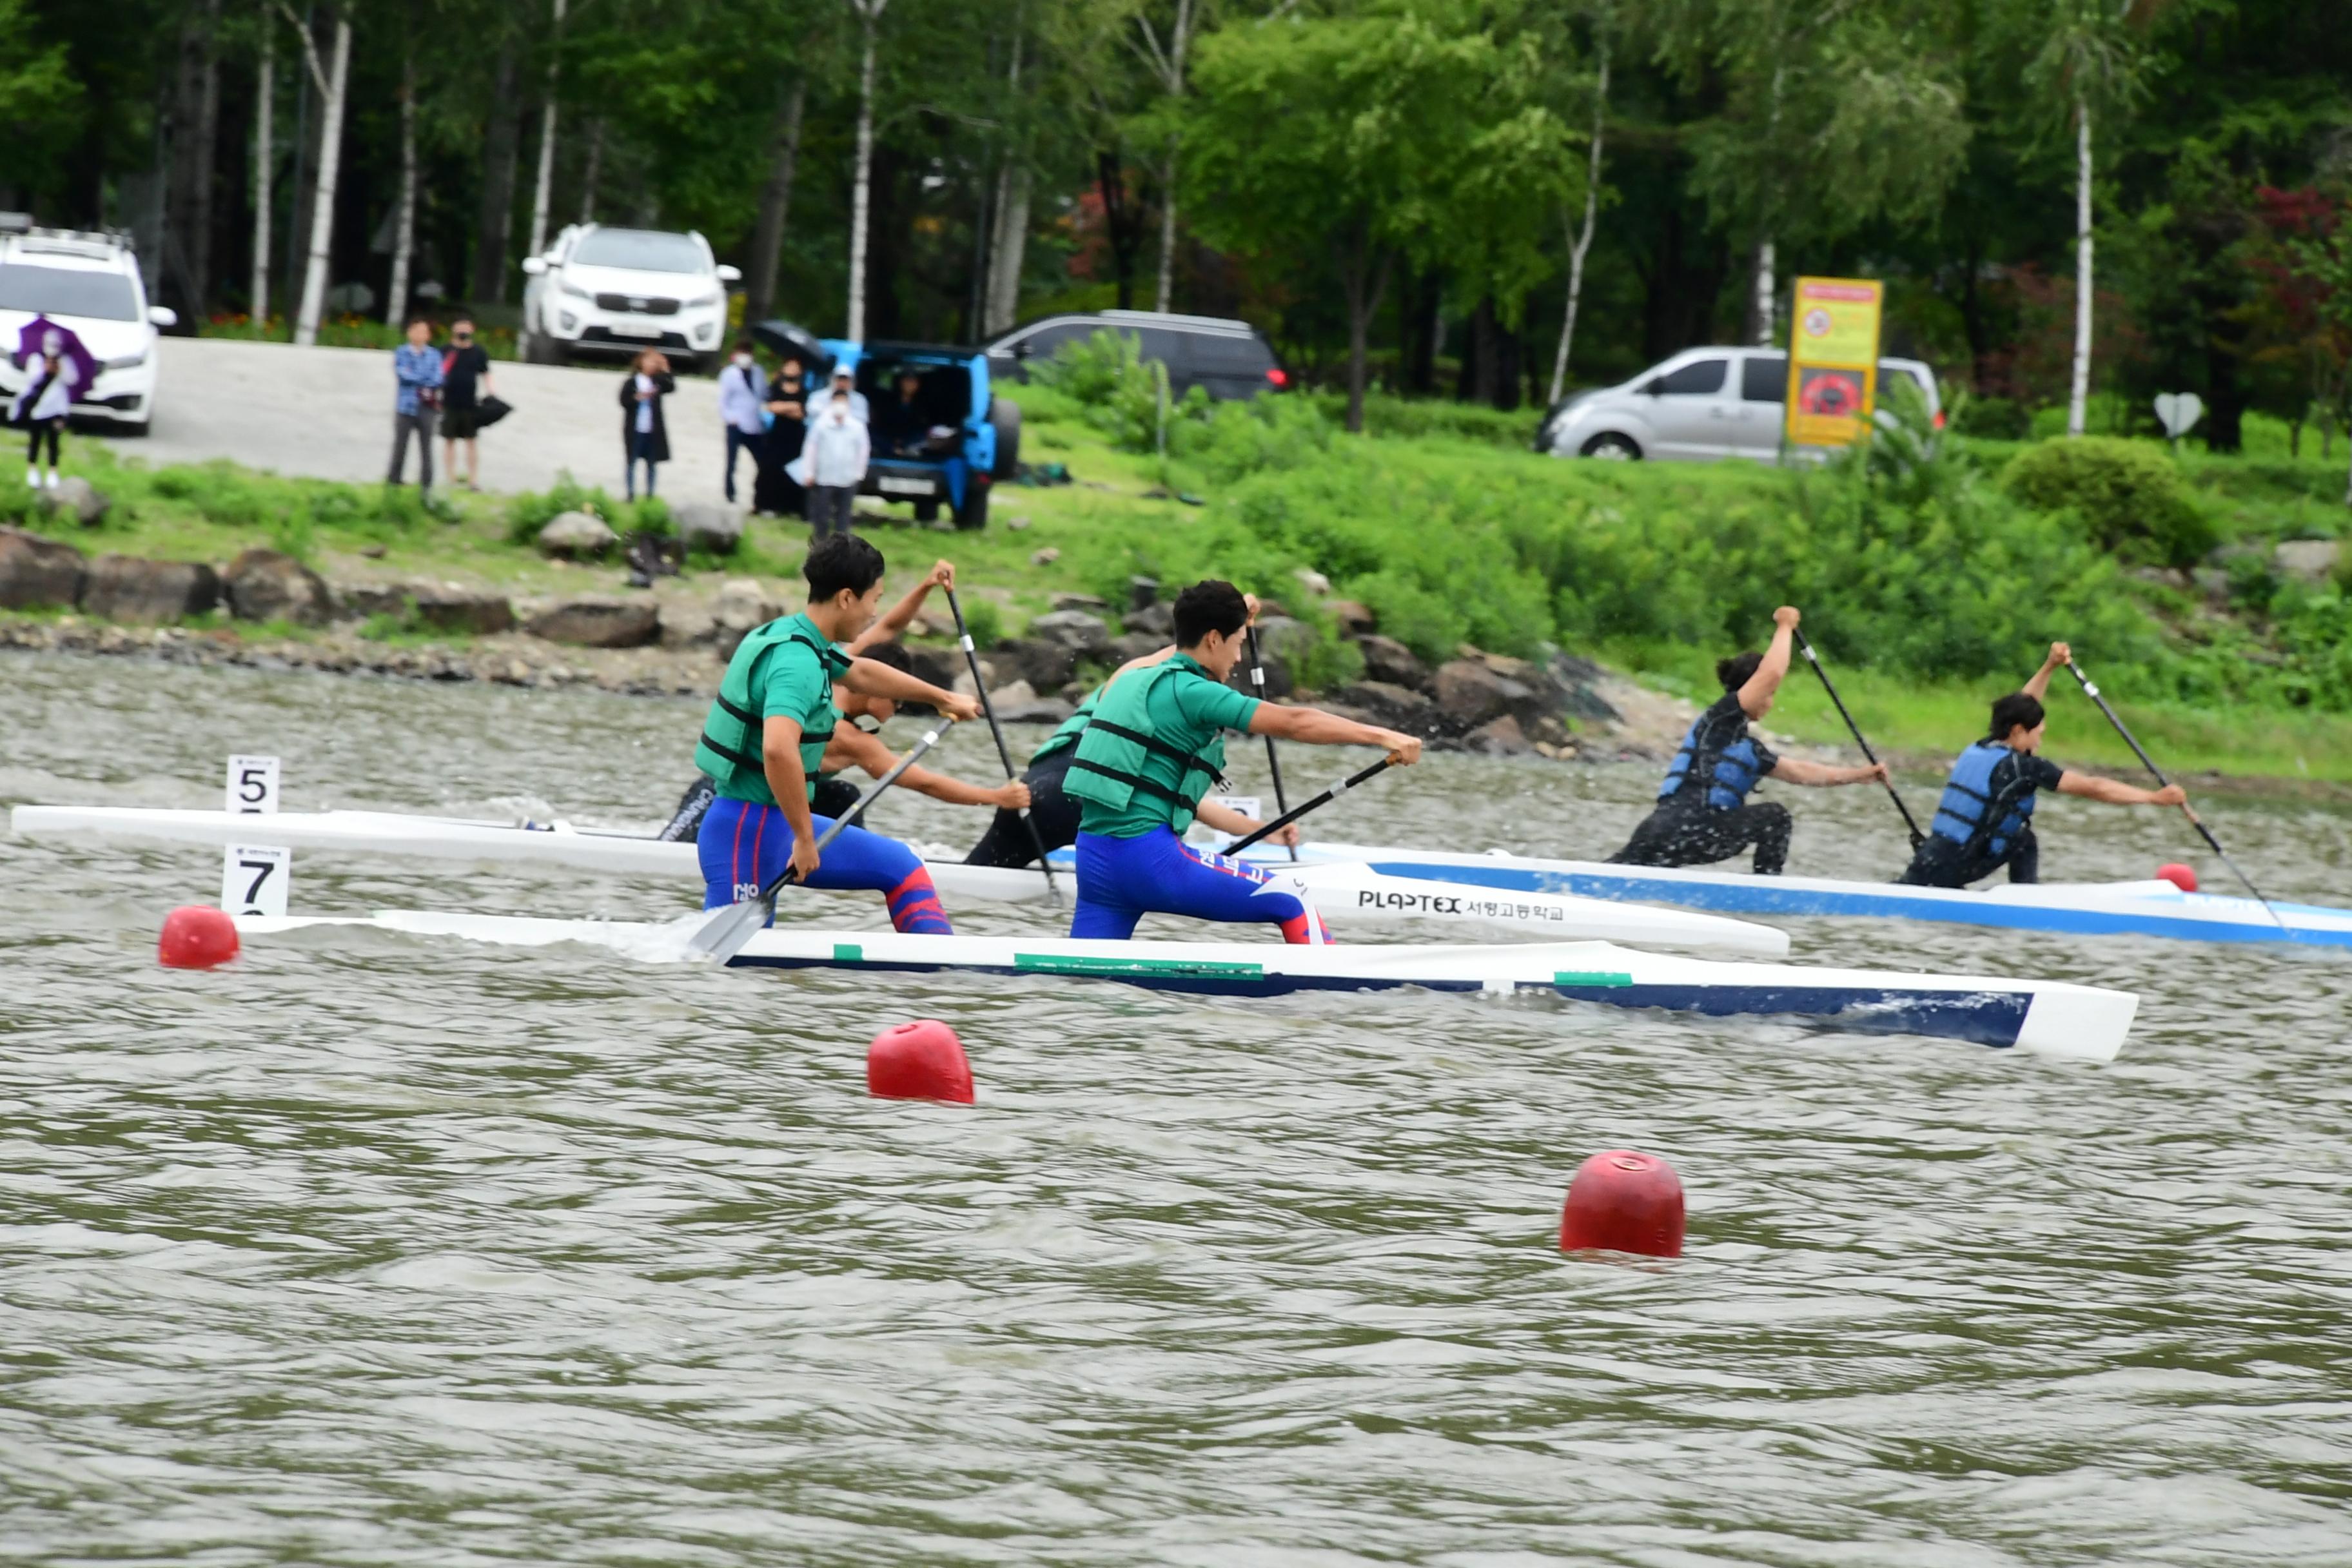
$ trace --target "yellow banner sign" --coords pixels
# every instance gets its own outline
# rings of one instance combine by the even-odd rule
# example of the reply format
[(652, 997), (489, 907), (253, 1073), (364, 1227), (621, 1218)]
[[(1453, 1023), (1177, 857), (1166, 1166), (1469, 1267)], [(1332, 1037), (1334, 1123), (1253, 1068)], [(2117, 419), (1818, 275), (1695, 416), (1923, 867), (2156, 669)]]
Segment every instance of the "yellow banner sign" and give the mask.
[(1795, 286), (1786, 411), (1787, 437), (1793, 445), (1844, 447), (1864, 437), (1874, 412), (1883, 299), (1883, 286), (1875, 280), (1799, 278)]

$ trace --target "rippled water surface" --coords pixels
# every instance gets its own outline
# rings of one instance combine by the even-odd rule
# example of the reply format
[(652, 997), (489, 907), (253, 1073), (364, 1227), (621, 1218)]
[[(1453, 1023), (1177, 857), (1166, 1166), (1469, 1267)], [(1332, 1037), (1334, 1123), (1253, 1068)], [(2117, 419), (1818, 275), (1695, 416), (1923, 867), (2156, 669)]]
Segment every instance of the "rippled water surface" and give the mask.
[[(2120, 1062), (2100, 1068), (1943, 1043), (1422, 994), (1221, 1003), (1047, 980), (793, 977), (637, 966), (587, 949), (498, 950), (333, 930), (260, 947), (217, 974), (162, 972), (152, 947), (163, 910), (217, 893), (217, 851), (146, 843), (0, 840), (0, 1555), (23, 1562), (1225, 1564), (2342, 1563), (2352, 1562), (2352, 1098), (2345, 956), (1862, 922), (1796, 922), (1799, 959), (2074, 977), (2141, 991), (2140, 1022)], [(650, 824), (682, 787), (698, 709), (684, 703), (19, 657), (0, 667), (0, 799), (216, 806), (226, 752), (281, 753), (288, 809), (362, 806)], [(1605, 854), (1639, 814), (1649, 771), (1449, 758), (1349, 797), (1323, 830), (1357, 841)], [(691, 907), (688, 887), (303, 853), (297, 910), (428, 907), (648, 918)], [(1652, 1266), (1561, 1258), (1553, 1246), (1560, 1194), (1586, 1153), (1624, 1144), (1671, 1158), (1690, 1191), (1688, 1256)], [(2352, 903), (2352, 816), (2223, 801), (2214, 814), (2245, 865), (2279, 894)], [(877, 1028), (919, 1015), (946, 1018), (972, 1049), (981, 1102), (968, 1109), (867, 1100), (862, 1047)], [(2056, 801), (2045, 812), (2045, 874), (2136, 877), (2188, 850), (2178, 820)], [(1903, 849), (1883, 796), (1803, 791), (1795, 870), (1884, 878)], [(969, 841), (979, 816), (908, 798), (879, 825), (940, 843)], [(884, 924), (877, 901), (834, 899), (787, 909), (833, 926)], [(957, 733), (946, 765), (986, 776), (986, 736)], [(967, 930), (1034, 930), (1038, 914), (971, 910)], [(1297, 757), (1294, 789), (1339, 772), (1339, 758)]]

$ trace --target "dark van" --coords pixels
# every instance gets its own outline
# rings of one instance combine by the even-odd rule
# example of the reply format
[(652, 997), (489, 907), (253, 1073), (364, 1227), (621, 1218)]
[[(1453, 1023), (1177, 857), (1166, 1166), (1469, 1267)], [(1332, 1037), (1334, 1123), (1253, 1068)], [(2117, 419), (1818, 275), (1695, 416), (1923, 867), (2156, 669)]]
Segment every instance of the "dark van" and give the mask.
[(1112, 310), (1051, 316), (1015, 329), (987, 347), (992, 374), (1003, 380), (1026, 381), (1028, 365), (1049, 360), (1067, 343), (1087, 340), (1099, 331), (1111, 331), (1137, 338), (1142, 360), (1166, 365), (1172, 395), (1180, 396), (1197, 384), (1217, 400), (1239, 400), (1287, 386), (1289, 378), (1264, 337), (1245, 322), (1236, 320), (1149, 311)]

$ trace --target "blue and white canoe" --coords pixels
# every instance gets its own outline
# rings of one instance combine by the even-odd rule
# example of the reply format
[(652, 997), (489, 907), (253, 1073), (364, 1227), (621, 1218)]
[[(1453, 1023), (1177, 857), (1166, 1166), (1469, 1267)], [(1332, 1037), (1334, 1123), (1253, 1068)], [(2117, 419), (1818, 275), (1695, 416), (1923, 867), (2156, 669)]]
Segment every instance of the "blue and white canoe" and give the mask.
[[(1306, 858), (1362, 863), (1391, 882), (1433, 884), (1505, 893), (1544, 893), (1673, 906), (1748, 917), (1830, 916), (1898, 919), (2084, 935), (2137, 934), (2190, 941), (2352, 947), (2352, 910), (2313, 905), (2186, 892), (2166, 880), (2076, 884), (1992, 885), (1976, 889), (1951, 889), (1702, 868), (1659, 868), (1513, 856), (1497, 851), (1483, 855), (1315, 842), (1301, 850)], [(1285, 854), (1258, 847), (1247, 858), (1270, 861)]]
[[(561, 866), (614, 874), (651, 876), (696, 886), (703, 880), (696, 847), (631, 833), (555, 824), (533, 826), (363, 811), (241, 815), (204, 809), (38, 805), (16, 806), (11, 827), (19, 836), (73, 837), (128, 837), (218, 846), (280, 846), (298, 850)], [(1385, 877), (1359, 863), (1328, 859), (1298, 868), (1302, 881), (1328, 919), (1427, 931), (1524, 931), (1549, 939), (1592, 939), (1779, 958), (1787, 955), (1790, 939), (1776, 927), (1705, 913), (1562, 895), (1505, 891)], [(940, 858), (925, 864), (950, 909), (968, 900), (1034, 903), (1054, 896), (1035, 870), (975, 867)], [(1072, 880), (1065, 876), (1059, 892), (1067, 899)]]
[[(1494, 996), (1547, 996), (1620, 1007), (1794, 1019), (1827, 1028), (1953, 1039), (2083, 1060), (2111, 1061), (2121, 1048), (2137, 1008), (2136, 994), (2067, 983), (1709, 961), (1638, 952), (1601, 941), (1495, 945), (1374, 944), (1313, 947), (1244, 942), (1102, 942), (1041, 937), (938, 936), (783, 927), (759, 932), (730, 963), (739, 968), (834, 971), (862, 975), (944, 972), (1018, 978), (1109, 981), (1184, 994), (1254, 997), (1322, 992), (1351, 994), (1407, 988)], [(320, 928), (367, 928), (415, 935), (532, 947), (582, 942), (646, 963), (690, 962), (687, 942), (700, 916), (657, 924), (385, 910), (364, 917), (242, 917), (237, 925), (247, 939), (267, 940)]]

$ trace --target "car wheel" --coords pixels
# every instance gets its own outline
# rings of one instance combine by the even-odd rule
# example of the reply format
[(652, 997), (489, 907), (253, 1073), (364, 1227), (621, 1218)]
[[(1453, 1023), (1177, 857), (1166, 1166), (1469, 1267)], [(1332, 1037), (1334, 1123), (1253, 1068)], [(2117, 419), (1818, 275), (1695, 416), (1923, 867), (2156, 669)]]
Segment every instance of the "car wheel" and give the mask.
[(133, 423), (120, 423), (114, 426), (113, 433), (122, 437), (133, 438), (144, 438), (150, 434), (151, 423), (143, 420)]
[(1629, 437), (1613, 432), (1606, 432), (1590, 438), (1580, 448), (1581, 455), (1588, 458), (1621, 461), (1640, 460), (1643, 456), (1638, 445)]
[(916, 522), (927, 524), (935, 521), (939, 517), (940, 504), (936, 499), (917, 500), (913, 504), (913, 512)]
[(526, 363), (538, 365), (554, 365), (562, 363), (561, 350), (555, 339), (545, 331), (534, 331), (529, 334), (523, 355)]
[(996, 443), (994, 463), (991, 470), (992, 477), (1000, 481), (1013, 479), (1018, 471), (1022, 416), (1019, 405), (1006, 399), (992, 396), (988, 418), (994, 428)]
[(953, 511), (953, 525), (959, 530), (979, 530), (986, 527), (992, 485), (975, 483), (968, 489), (964, 506)]

